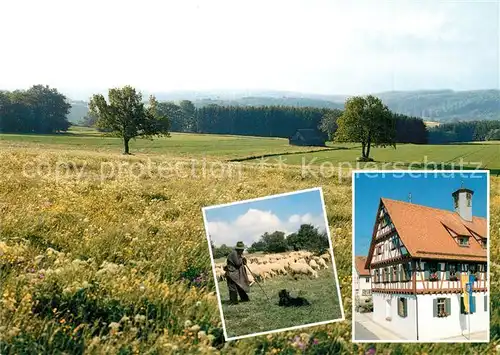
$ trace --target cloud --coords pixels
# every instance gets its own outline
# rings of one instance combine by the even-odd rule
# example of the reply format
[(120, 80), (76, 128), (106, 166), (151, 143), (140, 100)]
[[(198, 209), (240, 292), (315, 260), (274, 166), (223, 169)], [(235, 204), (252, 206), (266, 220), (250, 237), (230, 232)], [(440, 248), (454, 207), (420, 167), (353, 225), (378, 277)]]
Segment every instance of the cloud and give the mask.
[(323, 231), (326, 229), (323, 215), (314, 215), (307, 213), (303, 215), (295, 214), (283, 220), (271, 211), (265, 211), (257, 209), (249, 209), (247, 212), (239, 216), (234, 221), (212, 221), (208, 222), (208, 231), (213, 242), (218, 246), (224, 244), (232, 246), (239, 240), (243, 241), (246, 245), (250, 245), (255, 242), (266, 232), (271, 233), (275, 231), (280, 231), (289, 234), (297, 231), (301, 224), (311, 224)]

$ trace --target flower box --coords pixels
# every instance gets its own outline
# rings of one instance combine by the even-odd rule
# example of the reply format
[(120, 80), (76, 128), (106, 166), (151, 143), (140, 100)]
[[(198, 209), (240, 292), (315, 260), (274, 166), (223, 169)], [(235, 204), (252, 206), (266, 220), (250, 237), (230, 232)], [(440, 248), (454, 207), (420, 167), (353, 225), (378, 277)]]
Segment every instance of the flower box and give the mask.
[(437, 273), (432, 273), (431, 275), (430, 273), (429, 280), (432, 281), (438, 281), (438, 277)]
[(447, 317), (448, 315), (446, 311), (438, 313), (438, 317)]
[(455, 275), (451, 275), (453, 276), (450, 276), (449, 280), (452, 281), (458, 281), (458, 277)]

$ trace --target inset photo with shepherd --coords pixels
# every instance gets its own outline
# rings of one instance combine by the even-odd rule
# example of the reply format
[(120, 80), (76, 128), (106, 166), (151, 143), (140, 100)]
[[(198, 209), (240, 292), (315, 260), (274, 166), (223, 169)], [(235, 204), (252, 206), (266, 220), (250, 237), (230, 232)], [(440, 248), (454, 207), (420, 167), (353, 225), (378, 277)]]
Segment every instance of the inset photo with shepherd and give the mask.
[(203, 208), (203, 213), (222, 321), (226, 341), (344, 320), (344, 314), (321, 187)]

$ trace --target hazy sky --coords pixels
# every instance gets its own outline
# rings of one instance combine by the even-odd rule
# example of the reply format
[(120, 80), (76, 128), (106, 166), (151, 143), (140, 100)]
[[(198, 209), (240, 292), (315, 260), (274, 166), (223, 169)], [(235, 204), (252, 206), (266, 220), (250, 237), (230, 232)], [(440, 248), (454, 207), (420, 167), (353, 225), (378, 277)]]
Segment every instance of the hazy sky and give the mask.
[(359, 94), (392, 90), (433, 89), (449, 88), (459, 90), (499, 87), (499, 1), (363, 1), (305, 0), (301, 1), (281, 0), (222, 1), (218, 0), (192, 1), (108, 1), (7, 0), (0, 3), (2, 43), (0, 61), (0, 87), (4, 89), (25, 88), (38, 83), (47, 84), (73, 96), (114, 86), (129, 84), (148, 91), (231, 89), (267, 89), (329, 94)]

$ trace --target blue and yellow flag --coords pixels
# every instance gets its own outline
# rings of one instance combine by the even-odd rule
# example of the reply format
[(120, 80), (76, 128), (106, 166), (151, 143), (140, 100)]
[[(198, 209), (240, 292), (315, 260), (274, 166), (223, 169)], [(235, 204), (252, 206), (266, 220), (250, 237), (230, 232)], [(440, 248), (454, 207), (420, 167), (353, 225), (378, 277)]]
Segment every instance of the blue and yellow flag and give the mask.
[(467, 284), (469, 280), (469, 276), (465, 273), (461, 273), (461, 279), (463, 296), (464, 308), (465, 312), (469, 313), (469, 294), (467, 288)]

